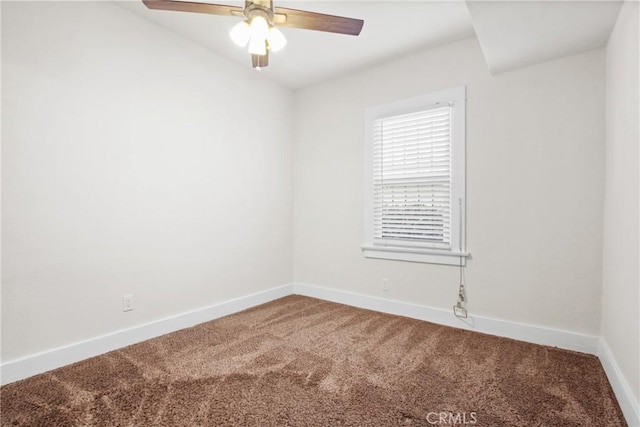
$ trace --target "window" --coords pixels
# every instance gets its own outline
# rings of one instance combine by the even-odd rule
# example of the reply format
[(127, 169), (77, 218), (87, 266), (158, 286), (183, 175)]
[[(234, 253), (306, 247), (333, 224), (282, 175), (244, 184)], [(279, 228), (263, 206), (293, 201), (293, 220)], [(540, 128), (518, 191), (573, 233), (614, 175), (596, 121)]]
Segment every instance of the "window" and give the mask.
[(465, 119), (466, 90), (463, 86), (367, 109), (365, 115), (366, 165), (365, 242), (362, 248), (366, 257), (421, 262), (458, 265), (466, 260), (465, 223)]

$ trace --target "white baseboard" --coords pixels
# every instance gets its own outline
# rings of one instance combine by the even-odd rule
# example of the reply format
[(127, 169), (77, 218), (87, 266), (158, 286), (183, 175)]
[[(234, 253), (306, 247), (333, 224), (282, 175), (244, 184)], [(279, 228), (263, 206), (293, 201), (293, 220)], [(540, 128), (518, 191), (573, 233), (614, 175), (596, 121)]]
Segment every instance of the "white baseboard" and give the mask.
[(130, 345), (244, 310), (292, 294), (307, 296), (376, 311), (418, 319), (435, 323), (523, 341), (587, 353), (599, 356), (629, 426), (640, 426), (638, 419), (638, 405), (607, 344), (598, 337), (566, 331), (503, 321), (486, 317), (470, 315), (465, 321), (454, 316), (451, 311), (410, 303), (380, 298), (329, 288), (299, 283), (292, 283), (163, 319), (36, 354), (3, 363), (0, 367), (0, 384), (6, 384)]
[(468, 319), (461, 319), (454, 316), (451, 310), (444, 310), (416, 304), (380, 298), (334, 289), (299, 283), (293, 283), (293, 293), (376, 311), (418, 319), (442, 325), (466, 329), (497, 336), (510, 338), (522, 341), (550, 346), (597, 355), (599, 337), (567, 331), (517, 323), (503, 321), (486, 317), (470, 315)]
[(632, 391), (619, 366), (611, 350), (605, 340), (601, 338), (599, 342), (599, 348), (598, 355), (616, 397), (629, 427), (640, 427), (640, 402), (636, 401)]
[(596, 355), (600, 360), (629, 427), (640, 427), (639, 405), (634, 396), (611, 351), (605, 341), (598, 337), (561, 330), (503, 321), (486, 317), (470, 315), (468, 319), (460, 319), (454, 316), (451, 311), (398, 301), (391, 300), (335, 289), (299, 283), (293, 283), (293, 293), (366, 309), (413, 318), (447, 326), (456, 327), (537, 344), (551, 346)]
[(223, 302), (127, 329), (94, 338), (3, 363), (0, 367), (0, 384), (6, 384), (70, 364), (133, 344), (228, 315), (292, 294), (293, 290), (292, 285), (286, 285)]

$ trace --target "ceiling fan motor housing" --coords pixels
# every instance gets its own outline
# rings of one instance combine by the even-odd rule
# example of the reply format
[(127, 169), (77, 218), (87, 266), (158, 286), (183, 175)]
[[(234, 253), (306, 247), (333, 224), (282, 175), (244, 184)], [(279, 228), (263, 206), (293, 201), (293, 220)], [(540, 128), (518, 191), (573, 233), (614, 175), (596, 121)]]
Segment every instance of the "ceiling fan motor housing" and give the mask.
[(275, 26), (274, 13), (272, 9), (261, 5), (256, 3), (251, 3), (243, 10), (243, 14), (245, 17), (247, 22), (250, 23), (252, 19), (258, 16), (262, 16), (266, 20), (270, 26)]

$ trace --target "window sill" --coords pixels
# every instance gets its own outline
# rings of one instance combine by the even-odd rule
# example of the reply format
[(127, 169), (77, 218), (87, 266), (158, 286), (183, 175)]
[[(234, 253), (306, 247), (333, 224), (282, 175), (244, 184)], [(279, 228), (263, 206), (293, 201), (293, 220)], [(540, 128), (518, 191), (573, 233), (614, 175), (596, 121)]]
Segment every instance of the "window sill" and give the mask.
[(464, 252), (442, 251), (438, 250), (414, 248), (388, 247), (381, 246), (363, 245), (362, 248), (363, 253), (366, 258), (394, 260), (400, 261), (460, 266), (462, 261), (462, 266), (466, 266), (466, 258), (471, 254)]

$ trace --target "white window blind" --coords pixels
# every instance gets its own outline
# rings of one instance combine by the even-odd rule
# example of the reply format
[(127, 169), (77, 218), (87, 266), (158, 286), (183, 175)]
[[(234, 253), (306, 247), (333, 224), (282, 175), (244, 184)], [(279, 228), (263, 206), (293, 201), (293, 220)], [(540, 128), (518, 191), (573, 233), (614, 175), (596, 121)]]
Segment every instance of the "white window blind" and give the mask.
[(465, 230), (466, 212), (465, 200), (466, 196), (466, 87), (460, 86), (385, 104), (370, 107), (365, 110), (365, 188), (364, 242), (362, 248), (365, 257), (372, 258), (454, 265), (465, 264), (467, 255)]
[(374, 239), (378, 240), (411, 244), (435, 248), (449, 248), (451, 244), (451, 106), (445, 106), (399, 115), (380, 118), (373, 122), (373, 176), (374, 208), (373, 217)]

